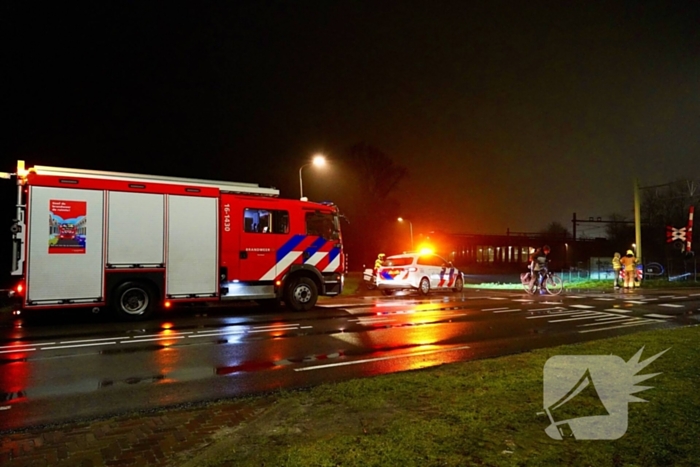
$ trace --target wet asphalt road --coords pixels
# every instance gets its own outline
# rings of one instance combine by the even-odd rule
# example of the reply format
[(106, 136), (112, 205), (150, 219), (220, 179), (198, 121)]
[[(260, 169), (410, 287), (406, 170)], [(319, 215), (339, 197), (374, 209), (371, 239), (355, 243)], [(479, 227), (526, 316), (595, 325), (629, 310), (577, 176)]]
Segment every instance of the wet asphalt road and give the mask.
[(631, 293), (589, 293), (531, 297), (517, 291), (467, 290), (460, 294), (420, 296), (338, 298), (321, 301), (313, 311), (301, 313), (265, 309), (254, 305), (175, 310), (167, 315), (142, 323), (117, 323), (83, 312), (46, 315), (32, 319), (6, 319), (0, 323), (0, 431), (62, 422), (290, 388), (304, 387), (330, 381), (422, 368), (445, 363), (515, 353), (533, 349), (654, 329), (695, 324), (700, 320), (700, 293), (696, 291), (647, 291)]

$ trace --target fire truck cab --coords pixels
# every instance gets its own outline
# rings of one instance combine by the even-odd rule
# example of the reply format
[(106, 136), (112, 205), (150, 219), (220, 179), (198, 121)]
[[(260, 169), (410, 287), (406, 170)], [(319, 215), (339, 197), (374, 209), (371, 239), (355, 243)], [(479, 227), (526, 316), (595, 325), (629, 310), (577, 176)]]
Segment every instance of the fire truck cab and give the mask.
[(111, 307), (122, 319), (146, 319), (156, 310), (184, 302), (222, 302), (228, 300), (284, 301), (287, 307), (296, 311), (308, 310), (314, 306), (319, 295), (333, 296), (342, 293), (345, 265), (337, 206), (330, 204), (278, 198), (279, 190), (250, 184), (40, 166), (26, 168), (20, 160), (16, 172), (2, 174), (3, 178), (17, 178), (17, 209), (12, 231), (12, 275), (19, 279), (16, 296), (22, 309), (46, 309), (85, 306), (98, 310)]

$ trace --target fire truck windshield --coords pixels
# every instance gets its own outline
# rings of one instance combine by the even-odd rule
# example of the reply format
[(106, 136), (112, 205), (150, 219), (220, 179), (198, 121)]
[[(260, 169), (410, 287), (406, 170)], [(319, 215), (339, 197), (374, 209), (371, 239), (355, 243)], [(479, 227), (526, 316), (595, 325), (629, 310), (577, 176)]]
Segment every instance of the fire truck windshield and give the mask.
[(338, 218), (336, 214), (317, 211), (315, 212), (308, 212), (306, 215), (306, 230), (308, 235), (313, 235), (322, 237), (327, 240), (338, 240), (340, 237), (340, 230)]

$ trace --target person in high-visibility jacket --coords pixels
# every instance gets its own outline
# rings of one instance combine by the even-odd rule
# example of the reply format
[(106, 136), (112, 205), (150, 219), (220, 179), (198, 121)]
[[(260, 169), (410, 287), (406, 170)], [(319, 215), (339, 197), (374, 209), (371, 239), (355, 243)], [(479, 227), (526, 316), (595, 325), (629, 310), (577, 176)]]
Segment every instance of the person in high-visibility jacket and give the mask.
[(637, 260), (632, 250), (627, 250), (626, 255), (620, 259), (621, 264), (624, 269), (624, 288), (634, 288), (635, 284), (636, 264)]
[(612, 261), (612, 265), (614, 276), (614, 288), (619, 290), (620, 286), (620, 272), (622, 268), (621, 260), (621, 256), (619, 252), (615, 252)]
[(375, 261), (374, 268), (374, 273), (375, 277), (378, 274), (379, 270), (382, 266), (385, 259), (385, 255), (384, 253), (380, 253)]

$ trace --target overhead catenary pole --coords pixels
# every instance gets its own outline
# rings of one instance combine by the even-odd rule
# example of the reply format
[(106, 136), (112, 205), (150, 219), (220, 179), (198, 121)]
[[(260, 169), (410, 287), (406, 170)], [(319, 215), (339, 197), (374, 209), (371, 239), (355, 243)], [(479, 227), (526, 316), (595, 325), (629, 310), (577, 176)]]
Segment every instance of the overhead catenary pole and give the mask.
[(635, 229), (635, 238), (636, 250), (635, 255), (639, 262), (643, 264), (642, 257), (642, 245), (641, 230), (640, 207), (639, 182), (636, 177), (634, 180), (634, 207)]

